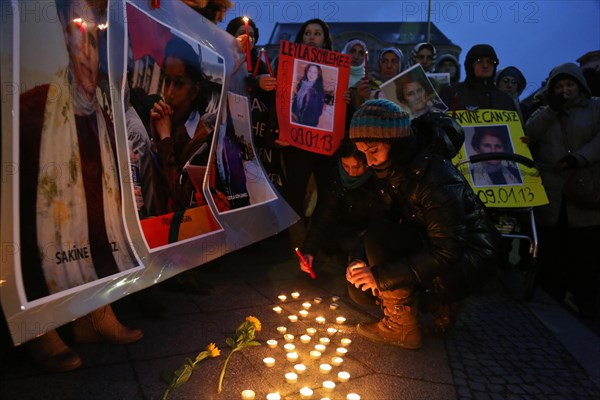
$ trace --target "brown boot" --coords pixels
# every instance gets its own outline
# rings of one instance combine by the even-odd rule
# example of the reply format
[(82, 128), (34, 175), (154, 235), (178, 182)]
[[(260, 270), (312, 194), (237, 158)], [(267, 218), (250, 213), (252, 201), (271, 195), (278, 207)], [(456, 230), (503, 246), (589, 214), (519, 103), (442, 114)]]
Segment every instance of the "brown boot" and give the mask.
[(399, 289), (392, 291), (385, 291), (379, 292), (380, 299), (384, 314), (384, 318), (378, 322), (372, 323), (360, 323), (357, 327), (357, 333), (369, 340), (409, 349), (418, 350), (421, 346), (421, 332), (417, 317), (418, 312), (417, 307), (407, 305), (411, 297), (412, 291), (404, 289)]
[(89, 314), (74, 321), (73, 326), (73, 336), (75, 341), (79, 343), (83, 343), (106, 342), (116, 344), (124, 344), (136, 342), (143, 337), (143, 332), (139, 329), (129, 329), (120, 323), (114, 314), (110, 305), (106, 306), (96, 310)]
[(66, 345), (55, 330), (50, 330), (43, 335), (32, 340), (24, 345), (37, 364), (45, 370), (49, 372), (67, 372), (79, 368), (82, 363), (78, 355), (70, 348)]

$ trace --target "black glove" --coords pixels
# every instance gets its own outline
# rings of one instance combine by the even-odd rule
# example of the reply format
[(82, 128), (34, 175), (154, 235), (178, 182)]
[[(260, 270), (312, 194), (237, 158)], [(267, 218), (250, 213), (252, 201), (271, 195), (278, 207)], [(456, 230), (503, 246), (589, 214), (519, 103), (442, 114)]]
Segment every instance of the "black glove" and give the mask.
[(569, 155), (562, 157), (559, 161), (559, 163), (562, 167), (566, 169), (572, 169), (576, 168), (580, 166), (578, 160), (574, 155), (570, 154)]

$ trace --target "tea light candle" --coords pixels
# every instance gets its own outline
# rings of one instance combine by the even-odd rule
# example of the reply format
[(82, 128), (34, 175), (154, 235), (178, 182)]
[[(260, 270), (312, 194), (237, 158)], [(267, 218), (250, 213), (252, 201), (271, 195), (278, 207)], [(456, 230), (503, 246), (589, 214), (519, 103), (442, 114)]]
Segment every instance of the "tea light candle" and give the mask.
[(267, 340), (267, 342), (266, 342), (269, 348), (275, 348), (277, 345), (277, 341), (273, 339), (269, 339), (271, 340)]
[(287, 343), (283, 346), (285, 351), (289, 353), (292, 352), (294, 352), (296, 347), (295, 346), (295, 345), (291, 343)]
[(314, 349), (322, 353), (326, 350), (326, 346), (322, 344), (318, 344), (314, 346)]
[(336, 385), (335, 384), (333, 381), (325, 381), (322, 383), (322, 387), (323, 387), (325, 391), (330, 392), (332, 392), (334, 389)]
[(278, 328), (277, 326), (277, 331), (281, 334), (285, 334), (287, 332), (287, 328), (284, 326), (279, 326)]
[(316, 333), (316, 329), (311, 327), (310, 327), (306, 329), (307, 334), (311, 336), (314, 336)]
[(285, 378), (288, 383), (296, 383), (297, 381), (298, 376), (297, 374), (292, 372), (289, 372), (285, 374)]
[(281, 400), (281, 396), (280, 393), (276, 392), (271, 392), (273, 393), (268, 393), (266, 397), (267, 400)]
[(302, 302), (302, 307), (307, 310), (309, 310), (311, 308), (312, 304), (309, 302), (304, 302), (303, 304)]
[(332, 357), (331, 362), (334, 366), (338, 366), (342, 364), (344, 360), (342, 359), (344, 358), (339, 357), (335, 356), (337, 357)]
[(288, 298), (287, 297), (286, 295), (280, 295), (279, 294), (278, 299), (283, 302), (284, 301)]
[(337, 329), (333, 327), (329, 327), (328, 329), (327, 327), (327, 331), (328, 335), (332, 336), (333, 335), (336, 333), (337, 333)]
[(338, 380), (341, 382), (346, 382), (349, 380), (350, 376), (350, 375), (348, 372), (342, 371), (340, 372), (339, 372), (337, 376), (338, 376)]
[(315, 297), (313, 301), (314, 301), (315, 304), (320, 304), (322, 302), (322, 298), (318, 297)]
[(298, 292), (293, 292), (292, 291), (291, 296), (294, 299), (298, 299), (300, 297), (300, 293)]
[(311, 340), (311, 336), (306, 334), (300, 337), (301, 342), (304, 343), (309, 343)]
[(275, 364), (275, 359), (271, 357), (268, 357), (263, 359), (264, 364), (268, 367), (273, 367)]
[(320, 316), (319, 316), (315, 318), (315, 321), (319, 324), (325, 324), (326, 321), (324, 317)]
[(319, 359), (321, 356), (321, 352), (320, 352), (316, 350), (312, 350), (314, 351), (310, 351), (310, 358), (313, 359)]
[(346, 398), (348, 399), (346, 400), (359, 400), (361, 399), (360, 395), (359, 395), (355, 393), (349, 393)]
[(244, 400), (253, 400), (255, 397), (255, 392), (252, 390), (243, 390), (241, 393), (241, 398)]
[(347, 338), (342, 338), (340, 342), (343, 347), (348, 347), (351, 343), (352, 342), (351, 339)]
[(302, 318), (306, 318), (308, 315), (308, 311), (306, 310), (301, 310), (298, 312), (299, 314)]
[(300, 363), (301, 364), (296, 364), (294, 365), (294, 369), (297, 374), (304, 374), (302, 373), (306, 372), (307, 368), (305, 365)]
[(340, 347), (336, 349), (336, 353), (338, 356), (342, 356), (346, 355), (347, 351), (348, 351), (347, 349), (343, 347)]
[(329, 364), (321, 364), (319, 370), (320, 368), (320, 372), (324, 374), (328, 374), (332, 370), (332, 366)]
[(294, 323), (298, 321), (298, 317), (295, 315), (289, 315), (288, 318), (290, 322)]
[(339, 316), (340, 317), (336, 317), (336, 323), (341, 325), (345, 323), (346, 319), (345, 317)]
[(275, 306), (274, 308), (273, 306), (273, 311), (277, 313), (277, 314), (281, 314), (282, 310), (283, 309), (279, 306)]
[(292, 342), (294, 339), (294, 335), (290, 334), (285, 334), (284, 336), (284, 340), (287, 342)]
[(330, 307), (331, 310), (335, 310), (339, 307), (338, 303), (331, 303), (329, 307)]
[(333, 303), (335, 303), (339, 301), (340, 299), (340, 297), (338, 296), (333, 296), (331, 300), (332, 300)]
[(326, 337), (323, 337), (319, 339), (319, 342), (323, 345), (328, 345), (330, 343), (330, 339)]
[(291, 362), (295, 362), (297, 361), (299, 357), (297, 352), (290, 352), (286, 354), (286, 356), (287, 360)]
[(309, 399), (311, 398), (313, 394), (313, 390), (307, 387), (304, 387), (299, 390), (302, 399)]

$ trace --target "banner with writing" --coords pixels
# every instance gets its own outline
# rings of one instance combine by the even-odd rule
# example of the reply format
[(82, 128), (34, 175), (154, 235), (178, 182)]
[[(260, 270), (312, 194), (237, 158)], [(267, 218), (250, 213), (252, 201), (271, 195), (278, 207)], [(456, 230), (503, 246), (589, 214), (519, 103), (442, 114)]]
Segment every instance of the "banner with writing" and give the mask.
[(280, 131), (280, 139), (302, 149), (316, 153), (330, 155), (334, 153), (344, 136), (346, 109), (344, 93), (348, 85), (351, 57), (347, 55), (327, 50), (281, 40), (277, 77), (278, 82), (277, 93), (277, 113)]
[(548, 200), (538, 171), (532, 163), (532, 157), (528, 147), (522, 140), (524, 134), (518, 113), (514, 111), (494, 110), (485, 109), (474, 111), (461, 110), (455, 112), (454, 116), (465, 132), (465, 144), (454, 160), (479, 197), (486, 206), (494, 208), (515, 208), (537, 206), (547, 204)]

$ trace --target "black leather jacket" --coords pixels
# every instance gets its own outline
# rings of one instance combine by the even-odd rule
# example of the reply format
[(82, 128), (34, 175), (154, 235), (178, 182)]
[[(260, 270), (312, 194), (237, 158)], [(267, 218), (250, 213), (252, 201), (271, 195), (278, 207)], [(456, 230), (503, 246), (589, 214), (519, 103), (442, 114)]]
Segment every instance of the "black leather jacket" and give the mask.
[(467, 296), (480, 286), (494, 271), (499, 261), (498, 253), (500, 236), (481, 203), (461, 174), (448, 159), (429, 151), (417, 151), (413, 148), (395, 159), (396, 163), (392, 166), (387, 177), (379, 181), (380, 191), (391, 203), (392, 208), (399, 210), (400, 221), (414, 224), (422, 231), (424, 248), (410, 255), (374, 266), (372, 270), (380, 290), (393, 290), (412, 284), (417, 284), (427, 291), (436, 295), (443, 302), (457, 301)]

